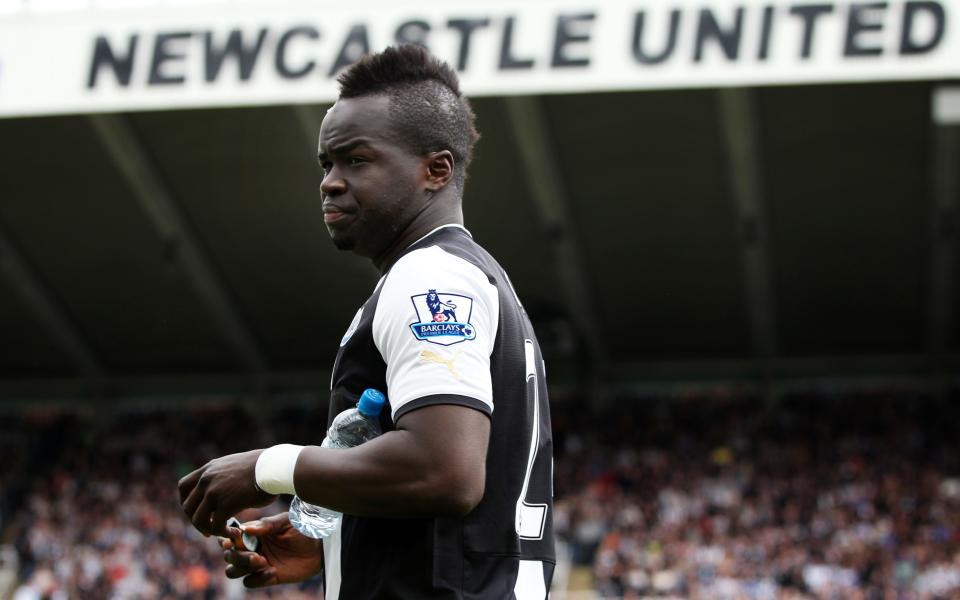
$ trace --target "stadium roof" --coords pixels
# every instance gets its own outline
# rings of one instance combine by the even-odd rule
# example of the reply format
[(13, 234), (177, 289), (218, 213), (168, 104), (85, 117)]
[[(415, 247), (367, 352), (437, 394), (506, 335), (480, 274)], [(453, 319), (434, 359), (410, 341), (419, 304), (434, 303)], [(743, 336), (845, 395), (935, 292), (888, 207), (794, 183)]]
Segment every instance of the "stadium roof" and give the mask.
[[(903, 375), (955, 378), (960, 369), (958, 206), (960, 202), (960, 134), (956, 125), (936, 125), (931, 113), (933, 82), (631, 92), (476, 99), (475, 106), (482, 135), (464, 201), (468, 229), (506, 266), (538, 329), (555, 382), (639, 381), (699, 378), (766, 380), (796, 376)], [(324, 106), (303, 105), (0, 119), (0, 160), (4, 170), (0, 221), (0, 398), (65, 393), (102, 394), (201, 389), (323, 388), (341, 334), (378, 277), (368, 262), (334, 250), (324, 229), (317, 191), (316, 136)]]

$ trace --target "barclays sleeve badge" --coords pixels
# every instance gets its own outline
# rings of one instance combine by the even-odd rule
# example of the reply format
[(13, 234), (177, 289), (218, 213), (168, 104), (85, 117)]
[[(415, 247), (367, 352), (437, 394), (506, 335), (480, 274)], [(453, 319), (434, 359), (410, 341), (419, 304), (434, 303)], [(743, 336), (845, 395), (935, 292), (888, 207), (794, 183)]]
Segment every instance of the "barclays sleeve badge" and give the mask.
[(445, 346), (449, 346), (463, 341), (476, 339), (476, 332), (470, 320), (474, 300), (468, 296), (438, 292), (433, 288), (426, 293), (411, 297), (418, 321), (410, 324), (413, 334), (419, 340)]

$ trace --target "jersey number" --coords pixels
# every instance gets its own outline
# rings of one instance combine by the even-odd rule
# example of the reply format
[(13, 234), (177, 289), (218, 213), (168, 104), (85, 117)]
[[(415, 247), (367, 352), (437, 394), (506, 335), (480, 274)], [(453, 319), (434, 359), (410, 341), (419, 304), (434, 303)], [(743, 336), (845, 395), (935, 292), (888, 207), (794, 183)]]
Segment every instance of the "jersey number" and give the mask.
[(521, 492), (516, 504), (515, 523), (515, 529), (519, 539), (539, 540), (543, 537), (548, 505), (539, 503), (529, 503), (526, 499), (530, 480), (540, 440), (540, 413), (539, 384), (537, 372), (537, 362), (535, 356), (534, 345), (531, 340), (525, 340), (525, 351), (527, 398), (533, 398), (533, 409), (532, 432), (527, 464)]

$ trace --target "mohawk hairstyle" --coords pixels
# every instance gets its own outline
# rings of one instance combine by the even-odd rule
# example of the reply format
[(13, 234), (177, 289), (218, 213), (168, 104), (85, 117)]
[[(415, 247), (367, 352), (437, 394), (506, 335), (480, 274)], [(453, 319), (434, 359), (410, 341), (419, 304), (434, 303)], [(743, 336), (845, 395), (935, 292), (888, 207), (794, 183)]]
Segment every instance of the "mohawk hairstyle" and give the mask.
[(381, 53), (366, 55), (338, 76), (341, 99), (380, 94), (388, 96), (390, 100), (390, 117), (395, 129), (396, 141), (420, 156), (442, 150), (450, 150), (455, 162), (454, 185), (462, 192), (466, 177), (467, 168), (472, 159), (474, 146), (479, 137), (475, 127), (475, 116), (468, 100), (461, 94), (457, 75), (449, 65), (432, 56), (421, 46), (409, 44), (388, 48)]

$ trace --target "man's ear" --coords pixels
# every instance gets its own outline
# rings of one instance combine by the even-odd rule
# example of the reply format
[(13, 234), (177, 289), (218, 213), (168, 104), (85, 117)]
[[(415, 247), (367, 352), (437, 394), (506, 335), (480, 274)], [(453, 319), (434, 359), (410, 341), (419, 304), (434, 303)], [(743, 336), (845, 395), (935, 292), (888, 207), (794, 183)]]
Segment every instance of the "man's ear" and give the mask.
[(428, 154), (425, 159), (426, 177), (426, 189), (435, 193), (444, 187), (453, 179), (455, 163), (452, 153), (448, 150), (442, 150)]

